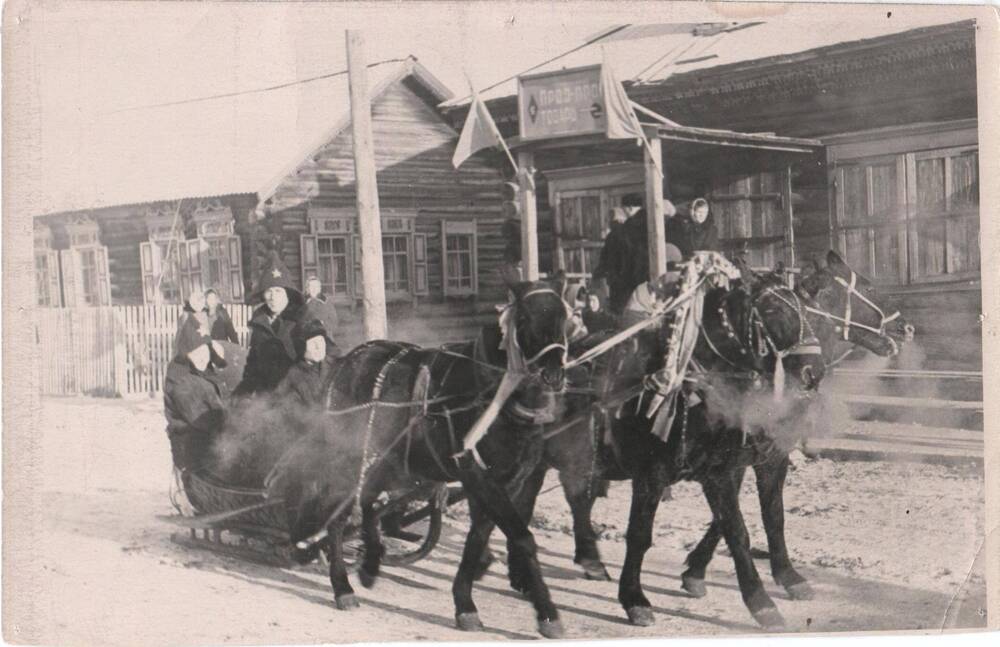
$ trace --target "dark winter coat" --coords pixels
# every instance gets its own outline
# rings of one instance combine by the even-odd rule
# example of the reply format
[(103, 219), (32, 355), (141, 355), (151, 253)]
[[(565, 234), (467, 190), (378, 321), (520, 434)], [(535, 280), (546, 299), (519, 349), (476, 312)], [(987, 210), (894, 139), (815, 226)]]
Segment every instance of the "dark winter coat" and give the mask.
[(625, 223), (612, 223), (601, 250), (598, 265), (593, 274), (594, 279), (604, 279), (608, 287), (609, 306), (612, 312), (620, 312), (624, 305), (630, 292), (628, 287), (629, 265), (629, 252), (625, 229)]
[(186, 358), (177, 357), (168, 366), (164, 382), (164, 410), (174, 463), (177, 468), (188, 471), (197, 471), (207, 465), (213, 440), (222, 427), (226, 414), (219, 387), (212, 381), (210, 373), (199, 372)]
[(264, 305), (255, 310), (249, 324), (250, 332), (249, 348), (242, 381), (234, 391), (234, 396), (240, 396), (272, 391), (280, 383), (297, 359), (293, 333), (298, 321), (298, 311), (290, 304), (273, 322), (269, 321), (270, 310)]
[(210, 331), (210, 335), (213, 340), (224, 341), (228, 341), (235, 344), (239, 344), (239, 340), (230, 316), (224, 307), (221, 304), (216, 307), (215, 314), (207, 313), (207, 321)]
[[(306, 322), (317, 320), (321, 322), (329, 340), (335, 340), (338, 334), (339, 322), (335, 306), (322, 294), (317, 297), (308, 297), (302, 312), (301, 321)], [(327, 357), (339, 356), (339, 350), (335, 344), (327, 344)]]
[(695, 223), (688, 214), (679, 213), (666, 221), (666, 241), (678, 247), (684, 258), (689, 258), (695, 251), (719, 251), (718, 233), (713, 214), (710, 212), (704, 223)]
[(302, 408), (308, 408), (321, 405), (324, 401), (325, 389), (331, 376), (333, 364), (330, 358), (320, 362), (313, 362), (303, 359), (292, 366), (284, 378), (274, 391), (273, 397), (279, 401), (282, 406), (290, 403)]

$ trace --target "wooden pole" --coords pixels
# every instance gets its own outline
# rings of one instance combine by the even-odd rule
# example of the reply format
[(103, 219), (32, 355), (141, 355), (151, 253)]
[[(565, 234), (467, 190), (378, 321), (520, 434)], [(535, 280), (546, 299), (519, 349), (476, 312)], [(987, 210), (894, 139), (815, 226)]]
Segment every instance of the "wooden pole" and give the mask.
[[(792, 201), (792, 169), (790, 165), (785, 168), (782, 179), (781, 192), (785, 218), (785, 234), (787, 249), (786, 260), (787, 267), (792, 269), (796, 268), (795, 247), (794, 217)], [(788, 276), (790, 284), (793, 284), (795, 278), (790, 273)]]
[(529, 175), (533, 172), (533, 153), (529, 151), (518, 151), (518, 166), (520, 170), (518, 178), (520, 190), (521, 248), (522, 281), (536, 281), (539, 277), (536, 195), (533, 176)]
[(346, 39), (354, 157), (356, 181), (356, 202), (361, 243), (361, 261), (363, 292), (363, 325), (365, 340), (384, 339), (388, 337), (384, 279), (381, 227), (371, 120), (371, 110), (368, 86), (364, 38), (362, 32), (355, 30), (346, 30)]
[(644, 171), (646, 200), (648, 253), (649, 257), (649, 280), (654, 280), (666, 272), (666, 248), (663, 194), (663, 183), (665, 178), (661, 177), (659, 163), (662, 159), (662, 152), (661, 140), (655, 135), (649, 138), (649, 146), (644, 148)]

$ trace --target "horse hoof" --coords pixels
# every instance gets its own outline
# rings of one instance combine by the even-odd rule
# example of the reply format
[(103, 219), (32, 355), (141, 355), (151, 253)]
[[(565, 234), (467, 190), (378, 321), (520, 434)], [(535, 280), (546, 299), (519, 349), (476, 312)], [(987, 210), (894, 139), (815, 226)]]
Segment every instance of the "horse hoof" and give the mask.
[(627, 609), (627, 613), (630, 623), (637, 626), (644, 626), (642, 627), (653, 626), (655, 623), (655, 618), (652, 609), (646, 606), (635, 606)]
[(815, 596), (814, 591), (808, 582), (804, 580), (793, 584), (789, 584), (784, 587), (786, 591), (793, 600), (812, 600)]
[(559, 619), (554, 619), (550, 620), (538, 620), (538, 632), (544, 637), (550, 639), (560, 639), (564, 637), (565, 633), (564, 627)]
[(584, 560), (580, 564), (584, 572), (585, 579), (596, 581), (613, 581), (605, 566), (600, 560)]
[(775, 606), (767, 606), (752, 612), (754, 618), (762, 628), (768, 631), (779, 631), (785, 629), (785, 623), (782, 616)]
[(336, 605), (338, 610), (345, 611), (358, 608), (360, 605), (358, 600), (354, 594), (346, 594), (336, 598)]
[(456, 615), (456, 625), (459, 630), (466, 631), (482, 631), (484, 626), (479, 617), (477, 612), (470, 612), (466, 613), (461, 613)]
[(695, 598), (702, 598), (706, 596), (707, 591), (704, 579), (694, 577), (687, 575), (682, 575), (682, 588)]
[(361, 583), (365, 588), (370, 589), (376, 584), (377, 574), (372, 574), (362, 568), (358, 572), (359, 579)]

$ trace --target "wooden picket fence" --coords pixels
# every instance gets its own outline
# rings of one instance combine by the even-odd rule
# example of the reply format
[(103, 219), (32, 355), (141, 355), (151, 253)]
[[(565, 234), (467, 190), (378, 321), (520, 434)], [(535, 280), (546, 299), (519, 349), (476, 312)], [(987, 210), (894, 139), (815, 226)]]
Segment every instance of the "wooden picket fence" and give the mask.
[[(41, 393), (48, 395), (86, 395), (110, 397), (160, 393), (166, 369), (174, 354), (174, 340), (182, 305), (147, 305), (143, 306), (125, 306), (37, 309), (35, 320), (37, 355)], [(246, 346), (248, 331), (247, 323), (253, 309), (244, 305), (226, 305), (241, 343)]]

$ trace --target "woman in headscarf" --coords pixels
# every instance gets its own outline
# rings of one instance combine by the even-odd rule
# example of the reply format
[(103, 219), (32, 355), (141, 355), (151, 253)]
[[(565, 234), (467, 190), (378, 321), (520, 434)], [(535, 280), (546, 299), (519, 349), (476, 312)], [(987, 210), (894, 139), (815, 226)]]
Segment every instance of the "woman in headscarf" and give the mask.
[(220, 341), (228, 341), (234, 344), (238, 344), (239, 340), (230, 316), (220, 301), (218, 294), (213, 287), (205, 292), (205, 304), (206, 320), (211, 338)]
[(674, 245), (678, 248), (685, 259), (690, 258), (693, 253), (699, 251), (719, 251), (718, 234), (717, 227), (707, 201), (703, 198), (697, 198), (691, 202), (690, 206), (686, 213), (680, 211), (673, 217), (667, 220), (666, 227), (666, 241)]
[(310, 276), (306, 282), (306, 297), (302, 317), (303, 322), (315, 320), (321, 321), (329, 342), (326, 348), (327, 356), (336, 357), (341, 354), (337, 344), (332, 341), (337, 334), (339, 323), (335, 306), (329, 298), (323, 293), (321, 280), (315, 276)]

